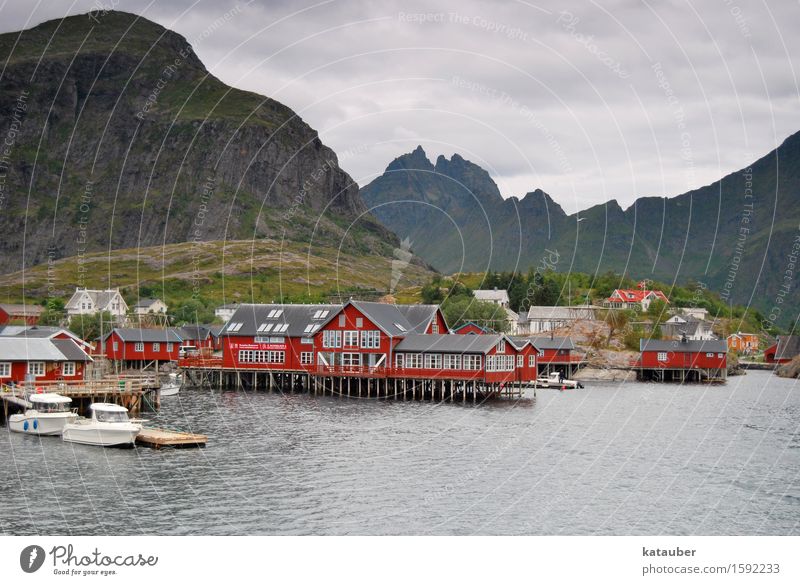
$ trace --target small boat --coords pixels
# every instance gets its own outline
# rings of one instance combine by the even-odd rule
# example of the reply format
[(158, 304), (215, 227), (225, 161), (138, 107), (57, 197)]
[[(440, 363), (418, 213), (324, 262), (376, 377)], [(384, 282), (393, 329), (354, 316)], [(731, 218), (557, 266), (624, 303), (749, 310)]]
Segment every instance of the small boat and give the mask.
[(62, 439), (67, 442), (108, 447), (115, 446), (133, 446), (134, 442), (142, 427), (129, 419), (127, 409), (118, 405), (106, 403), (95, 403), (90, 406), (92, 414), (91, 418), (81, 418), (65, 426), (62, 433)]
[(36, 435), (60, 435), (65, 425), (78, 419), (78, 415), (68, 407), (71, 402), (70, 398), (54, 393), (36, 393), (25, 397), (29, 405), (22, 414), (9, 415), (8, 422), (9, 429), (13, 431)]
[(582, 383), (578, 381), (563, 378), (560, 372), (550, 372), (546, 378), (538, 379), (534, 382), (535, 388), (548, 388), (571, 389), (582, 388), (584, 387)]
[(182, 386), (181, 379), (177, 373), (170, 373), (167, 383), (162, 383), (159, 390), (161, 397), (168, 396), (172, 396), (178, 394)]

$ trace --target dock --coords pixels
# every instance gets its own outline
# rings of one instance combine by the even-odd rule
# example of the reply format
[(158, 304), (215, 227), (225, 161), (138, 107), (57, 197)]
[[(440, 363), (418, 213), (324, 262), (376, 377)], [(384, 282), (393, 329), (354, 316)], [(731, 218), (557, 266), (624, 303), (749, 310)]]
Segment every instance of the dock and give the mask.
[(205, 435), (154, 428), (142, 428), (141, 432), (137, 435), (136, 440), (137, 444), (157, 449), (164, 447), (174, 447), (178, 448), (189, 447), (204, 447), (207, 443), (208, 437)]

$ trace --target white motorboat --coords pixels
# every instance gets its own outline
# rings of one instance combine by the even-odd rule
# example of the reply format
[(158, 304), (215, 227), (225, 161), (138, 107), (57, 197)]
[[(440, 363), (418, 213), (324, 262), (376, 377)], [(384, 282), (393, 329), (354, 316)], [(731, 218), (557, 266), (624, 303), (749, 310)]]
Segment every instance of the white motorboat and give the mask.
[(8, 419), (8, 427), (13, 431), (36, 435), (60, 435), (65, 425), (78, 419), (78, 415), (70, 409), (71, 398), (54, 393), (39, 393), (30, 395), (25, 398), (29, 404), (24, 413), (10, 415)]
[(550, 388), (569, 389), (584, 388), (581, 382), (564, 378), (560, 372), (550, 372), (546, 378), (537, 379), (534, 383), (536, 388)]
[(105, 403), (94, 403), (90, 407), (92, 413), (91, 418), (80, 418), (74, 422), (66, 425), (63, 430), (62, 437), (64, 441), (97, 446), (133, 446), (136, 437), (142, 429), (141, 425), (133, 422), (129, 419), (127, 409), (121, 406)]
[(178, 394), (182, 386), (182, 383), (179, 374), (175, 373), (170, 373), (167, 383), (162, 383), (159, 390), (161, 397), (168, 396), (172, 396)]

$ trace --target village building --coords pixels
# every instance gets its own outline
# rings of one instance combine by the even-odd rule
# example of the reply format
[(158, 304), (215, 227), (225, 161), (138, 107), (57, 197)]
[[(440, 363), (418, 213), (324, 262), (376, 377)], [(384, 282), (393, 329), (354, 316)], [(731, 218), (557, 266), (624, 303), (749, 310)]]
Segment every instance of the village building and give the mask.
[(227, 323), (230, 319), (240, 307), (240, 303), (235, 303), (233, 304), (226, 304), (216, 308), (215, 311), (215, 317), (220, 320), (224, 323)]
[(758, 334), (752, 333), (748, 333), (739, 331), (728, 336), (727, 341), (729, 351), (736, 352), (745, 355), (750, 355), (758, 351), (760, 342)]
[(153, 314), (152, 315), (166, 314), (168, 308), (166, 304), (159, 299), (144, 298), (139, 300), (134, 306), (134, 314), (142, 316)]
[(117, 323), (122, 323), (125, 319), (129, 308), (118, 289), (95, 290), (82, 288), (77, 288), (75, 292), (65, 306), (68, 315), (72, 316), (79, 315), (93, 315), (102, 312), (106, 312), (110, 314)]
[(518, 335), (536, 335), (564, 328), (569, 328), (578, 320), (595, 320), (595, 307), (588, 305), (579, 305), (577, 306), (531, 306), (526, 313), (522, 313), (519, 318), (517, 331)]
[(569, 337), (547, 336), (537, 336), (529, 339), (537, 351), (537, 363), (539, 376), (546, 376), (553, 372), (561, 372), (569, 379), (578, 369), (582, 361), (582, 356), (575, 353), (576, 349), (573, 340)]
[(182, 347), (186, 350), (193, 349), (199, 351), (215, 351), (219, 349), (219, 331), (223, 326), (215, 327), (211, 325), (186, 325), (172, 329), (182, 339)]
[(0, 336), (5, 337), (21, 337), (31, 339), (37, 338), (54, 339), (69, 339), (73, 341), (86, 352), (91, 351), (92, 345), (69, 330), (60, 327), (52, 326), (43, 326), (36, 325), (32, 326), (8, 326), (0, 328)]
[(510, 304), (509, 296), (507, 291), (502, 289), (495, 288), (493, 289), (485, 289), (473, 291), (474, 298), (480, 301), (491, 302), (504, 308), (509, 308)]
[(170, 329), (115, 328), (100, 339), (99, 348), (99, 353), (110, 360), (121, 362), (127, 367), (143, 368), (151, 366), (157, 367), (160, 363), (178, 360), (182, 339), (174, 330)]
[(655, 300), (661, 300), (668, 304), (669, 300), (665, 294), (659, 290), (633, 289), (617, 289), (603, 302), (604, 306), (611, 308), (647, 311), (651, 303)]
[(0, 304), (0, 325), (6, 325), (13, 322), (22, 323), (29, 325), (35, 325), (39, 320), (44, 311), (44, 307), (38, 305), (20, 304), (5, 304)]
[(6, 385), (15, 384), (57, 381), (79, 381), (84, 379), (87, 364), (92, 361), (91, 357), (71, 339), (0, 337), (0, 383)]
[(661, 325), (661, 329), (664, 336), (669, 338), (678, 339), (685, 338), (689, 340), (709, 340), (718, 338), (714, 334), (712, 328), (712, 322), (700, 319), (688, 314), (679, 314), (671, 317)]
[(778, 335), (777, 342), (765, 350), (764, 356), (767, 363), (775, 363), (780, 364), (789, 362), (795, 357), (800, 354), (800, 336), (796, 335)]
[(727, 342), (723, 340), (668, 340), (640, 339), (640, 356), (635, 365), (637, 369), (637, 377), (642, 380), (663, 381), (724, 381), (727, 377)]
[(494, 332), (487, 328), (470, 321), (463, 324), (453, 329), (452, 334), (469, 335), (475, 335), (490, 334)]

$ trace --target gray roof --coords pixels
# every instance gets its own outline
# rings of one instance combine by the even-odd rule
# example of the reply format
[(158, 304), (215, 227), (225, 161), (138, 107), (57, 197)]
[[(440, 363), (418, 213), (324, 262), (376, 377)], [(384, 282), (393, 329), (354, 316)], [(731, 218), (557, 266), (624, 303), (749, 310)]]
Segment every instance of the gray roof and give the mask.
[(800, 336), (794, 335), (789, 335), (787, 336), (777, 336), (777, 346), (775, 356), (776, 359), (791, 359), (800, 354)]
[[(310, 325), (321, 325), (329, 320), (343, 306), (336, 304), (243, 304), (238, 306), (236, 311), (227, 323), (223, 326), (220, 335), (231, 336), (273, 336), (300, 337), (313, 335), (319, 328), (307, 333), (306, 328)], [(324, 319), (313, 319), (314, 314), (320, 311), (329, 311)], [(277, 318), (269, 318), (270, 311), (283, 310)], [(277, 325), (289, 324), (286, 331), (274, 331)], [(269, 331), (258, 331), (262, 326), (273, 324)], [(238, 323), (242, 324), (240, 328), (236, 329)], [(232, 327), (237, 330), (231, 332)]]
[(67, 360), (74, 361), (93, 361), (91, 357), (85, 352), (71, 339), (53, 339), (52, 342), (64, 356)]
[(434, 317), (438, 309), (438, 305), (397, 305), (384, 303), (361, 301), (353, 301), (348, 302), (362, 313), (386, 333), (391, 336), (404, 336), (414, 333), (424, 333), (427, 326)]
[(32, 316), (41, 314), (45, 309), (40, 305), (12, 304), (4, 303), (0, 304), (0, 308), (11, 315), (14, 314), (23, 314)]
[(574, 350), (575, 346), (573, 340), (569, 337), (561, 337), (539, 336), (537, 337), (530, 338), (534, 346), (539, 350), (546, 349), (563, 349)]
[(88, 294), (95, 306), (101, 309), (105, 308), (109, 303), (119, 292), (117, 289), (101, 290), (91, 290), (77, 289), (65, 306), (66, 309), (77, 309), (79, 304), (79, 300), (84, 293)]
[(154, 303), (160, 301), (159, 299), (145, 298), (143, 298), (138, 301), (134, 306), (136, 308), (146, 308), (150, 306)]
[(31, 360), (48, 361), (82, 361), (88, 358), (85, 353), (81, 351), (72, 340), (53, 340), (40, 338), (24, 339), (4, 337), (0, 339), (0, 361), (27, 361)]
[(395, 348), (395, 352), (416, 352), (477, 353), (486, 354), (505, 336), (493, 334), (475, 335), (440, 334), (436, 335), (418, 334), (410, 334), (399, 342)]
[(211, 333), (208, 326), (202, 325), (186, 325), (178, 328), (173, 328), (177, 335), (184, 341), (192, 341), (197, 340), (201, 341), (206, 340)]
[(693, 352), (697, 353), (706, 352), (720, 352), (727, 353), (727, 342), (724, 340), (689, 340), (685, 341), (675, 340), (670, 340), (640, 339), (640, 351), (663, 351), (680, 352)]
[(11, 336), (15, 336), (25, 331), (31, 327), (27, 325), (7, 325), (5, 326), (0, 326), (0, 336), (6, 337)]
[(508, 292), (504, 289), (484, 289), (474, 290), (473, 294), (477, 300), (504, 303), (509, 303), (509, 299)]
[(527, 316), (527, 320), (563, 320), (594, 319), (594, 311), (592, 307), (584, 306), (532, 306), (528, 309)]
[(180, 343), (182, 340), (178, 334), (172, 329), (149, 329), (127, 328), (116, 328), (104, 336), (104, 339), (108, 338), (112, 333), (116, 333), (123, 342), (155, 342)]

